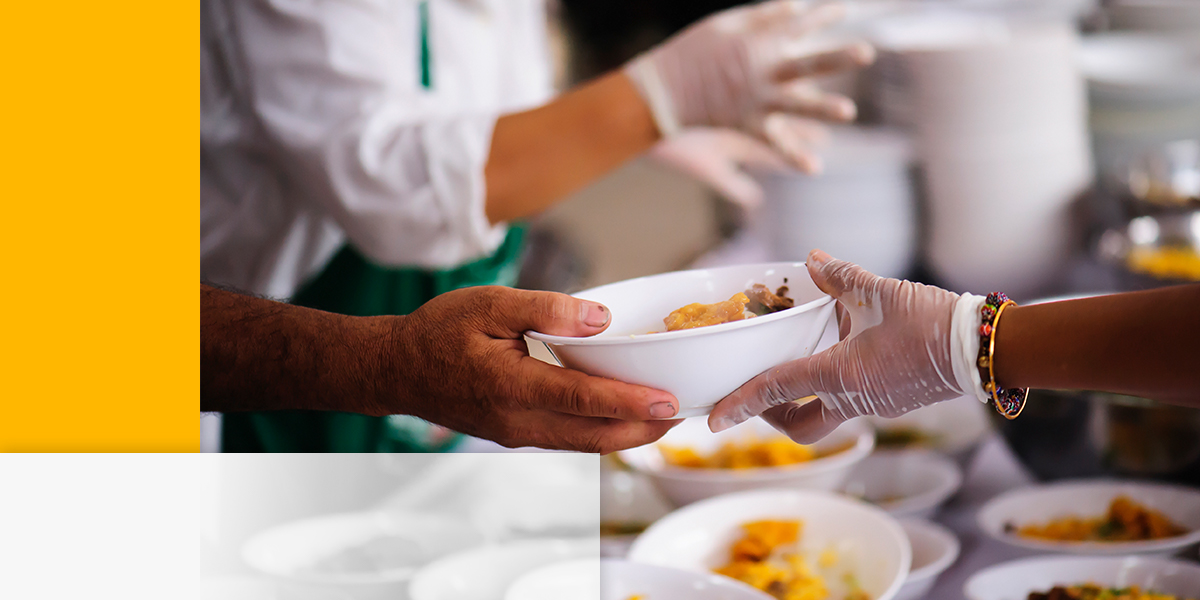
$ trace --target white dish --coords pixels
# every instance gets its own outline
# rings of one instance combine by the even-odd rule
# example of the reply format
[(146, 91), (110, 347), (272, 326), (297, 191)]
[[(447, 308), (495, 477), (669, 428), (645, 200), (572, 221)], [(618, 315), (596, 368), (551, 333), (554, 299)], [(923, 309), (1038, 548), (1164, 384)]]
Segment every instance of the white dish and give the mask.
[(854, 467), (842, 487), (843, 493), (869, 501), (896, 517), (910, 517), (931, 518), (940, 506), (959, 490), (962, 483), (962, 473), (956, 464), (948, 458), (929, 451), (913, 450), (905, 451), (876, 452)]
[[(605, 332), (589, 338), (574, 338), (527, 332), (529, 338), (545, 343), (562, 366), (592, 374), (668, 391), (678, 398), (681, 410), (676, 419), (708, 414), (715, 403), (747, 381), (770, 367), (811, 354), (834, 311), (833, 299), (815, 287), (803, 263), (766, 263), (667, 273), (624, 281), (580, 292), (575, 296), (602, 303), (611, 310), (611, 324)], [(663, 319), (671, 312), (688, 304), (721, 302), (757, 283), (765, 284), (773, 290), (786, 284), (797, 306), (784, 311), (725, 324), (664, 333)]]
[(409, 581), (420, 567), (438, 558), (483, 543), (482, 536), (464, 520), (432, 514), (390, 511), (335, 514), (300, 520), (269, 529), (250, 538), (242, 547), (242, 557), (251, 568), (275, 578), (283, 584), (296, 583), (319, 589), (350, 592), (357, 598), (395, 598), (402, 595)]
[(909, 449), (910, 446), (891, 448), (880, 440), (886, 433), (904, 430), (916, 431), (929, 439), (911, 446), (924, 447), (951, 456), (961, 468), (966, 469), (977, 448), (992, 430), (987, 411), (991, 409), (972, 397), (963, 397), (920, 408), (895, 418), (867, 417), (877, 430), (877, 446), (881, 449)]
[(804, 549), (817, 552), (830, 548), (837, 550), (839, 564), (849, 564), (862, 589), (874, 600), (891, 600), (900, 589), (911, 565), (911, 551), (907, 537), (897, 521), (878, 508), (852, 498), (814, 490), (758, 490), (712, 498), (675, 511), (649, 528), (633, 545), (629, 558), (633, 561), (707, 574), (727, 561), (731, 545), (742, 536), (741, 526), (748, 522), (764, 519), (799, 519), (803, 521), (801, 544)]
[[(1170, 554), (1180, 552), (1200, 542), (1200, 490), (1169, 485), (1101, 480), (1092, 480), (1031, 486), (1010, 491), (994, 498), (982, 507), (977, 517), (980, 528), (991, 537), (1011, 545), (1035, 550), (1092, 555), (1143, 554)], [(1158, 510), (1189, 531), (1185, 535), (1159, 540), (1128, 542), (1061, 542), (1025, 538), (1006, 531), (1006, 524), (1018, 526), (1033, 523), (1044, 523), (1053, 519), (1069, 516), (1097, 516), (1106, 513), (1110, 502), (1118, 495), (1124, 495), (1149, 508)]]
[(704, 574), (619, 560), (581, 560), (550, 565), (524, 576), (510, 587), (504, 600), (627, 600), (635, 595), (647, 600), (663, 600), (678, 599), (686, 592), (686, 600), (764, 600), (769, 597), (737, 581), (713, 574)]
[(952, 565), (959, 555), (961, 545), (956, 536), (946, 528), (927, 521), (916, 519), (906, 519), (901, 521), (901, 525), (910, 543), (912, 550), (912, 566), (895, 600), (917, 600), (924, 597), (936, 583), (938, 576)]
[(668, 501), (678, 506), (726, 493), (765, 488), (774, 488), (835, 490), (843, 483), (853, 466), (868, 456), (874, 447), (874, 433), (871, 427), (860, 420), (851, 420), (812, 446), (819, 452), (847, 448), (839, 452), (796, 465), (739, 470), (682, 468), (667, 465), (659, 448), (660, 444), (693, 448), (700, 452), (712, 452), (725, 443), (749, 438), (764, 439), (783, 436), (760, 418), (751, 420), (717, 434), (711, 433), (704, 421), (696, 420), (683, 423), (673, 429), (656, 443), (620, 452), (618, 456), (632, 468), (649, 476)]
[(573, 540), (529, 540), (488, 546), (446, 557), (427, 566), (417, 573), (409, 588), (409, 599), (414, 600), (503, 600), (508, 589), (516, 580), (530, 572), (547, 565), (570, 560), (588, 558), (599, 559), (599, 543), (597, 539), (577, 539)]
[(1200, 588), (1200, 566), (1173, 560), (1145, 557), (1108, 557), (1044, 556), (1007, 562), (982, 570), (971, 577), (964, 586), (964, 593), (968, 600), (1026, 600), (1029, 593), (1035, 591), (1044, 592), (1056, 585), (1071, 585), (1085, 583), (1095, 583), (1099, 585), (1123, 587), (1135, 585), (1162, 593), (1179, 595), (1183, 597), (1194, 597)]

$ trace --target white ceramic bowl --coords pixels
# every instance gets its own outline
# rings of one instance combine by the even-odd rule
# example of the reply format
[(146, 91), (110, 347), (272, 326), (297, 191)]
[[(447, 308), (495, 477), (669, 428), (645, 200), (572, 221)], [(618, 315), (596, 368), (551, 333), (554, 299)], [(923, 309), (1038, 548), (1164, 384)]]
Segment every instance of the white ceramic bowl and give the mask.
[(420, 567), (438, 558), (483, 543), (483, 537), (464, 520), (434, 514), (381, 511), (326, 515), (287, 523), (252, 536), (242, 547), (242, 557), (251, 568), (275, 578), (281, 585), (301, 585), (316, 590), (347, 592), (357, 598), (402, 598), (409, 581)]
[(897, 517), (910, 517), (931, 518), (940, 506), (944, 503), (962, 486), (962, 473), (956, 464), (950, 459), (930, 451), (913, 450), (876, 452), (854, 467), (841, 489), (847, 494), (865, 499)]
[[(966, 469), (977, 448), (992, 430), (987, 413), (991, 409), (972, 397), (963, 397), (920, 408), (895, 418), (866, 417), (881, 434), (902, 430), (912, 430), (929, 437), (927, 443), (915, 445), (919, 447), (926, 447), (954, 458), (961, 468)], [(880, 449), (890, 449), (880, 440), (876, 441)]]
[(618, 560), (589, 560), (585, 559), (547, 566), (522, 577), (509, 588), (504, 600), (626, 600), (637, 595), (647, 600), (663, 600), (685, 598), (689, 600), (766, 600), (768, 596), (735, 580), (713, 574), (705, 574), (657, 566)]
[(435, 562), (420, 570), (412, 580), (409, 590), (410, 600), (503, 600), (508, 589), (517, 579), (541, 567), (569, 560), (599, 557), (599, 543), (597, 539), (575, 539), (571, 540), (530, 540), (492, 545), (449, 556)]
[[(667, 273), (624, 281), (580, 292), (575, 296), (605, 304), (611, 311), (611, 324), (605, 332), (589, 338), (574, 338), (527, 332), (528, 337), (545, 343), (562, 366), (592, 374), (668, 391), (680, 400), (679, 418), (706, 415), (715, 403), (744, 383), (772, 366), (812, 354), (834, 310), (833, 299), (815, 287), (803, 263), (766, 263)], [(719, 325), (665, 333), (663, 319), (671, 312), (688, 304), (722, 302), (759, 282), (773, 289), (786, 284), (797, 306), (786, 311)]]
[(958, 557), (960, 550), (960, 542), (954, 534), (942, 526), (921, 519), (903, 519), (901, 525), (909, 540), (912, 550), (912, 566), (895, 600), (917, 600), (924, 597), (933, 587), (939, 575), (951, 566)]
[(1045, 556), (1012, 561), (984, 569), (971, 577), (964, 586), (964, 593), (968, 600), (1026, 600), (1029, 593), (1035, 591), (1044, 592), (1056, 585), (1070, 585), (1086, 583), (1120, 587), (1135, 585), (1162, 593), (1194, 598), (1200, 588), (1200, 565), (1173, 560), (1151, 557)]
[(911, 565), (911, 551), (907, 536), (894, 518), (876, 507), (848, 497), (814, 490), (758, 490), (712, 498), (675, 511), (649, 528), (633, 545), (629, 557), (632, 561), (687, 570), (706, 574), (727, 562), (731, 545), (742, 536), (741, 526), (747, 522), (764, 519), (799, 519), (803, 521), (801, 543), (804, 548), (817, 552), (832, 547), (839, 553), (839, 564), (853, 565), (852, 570), (863, 590), (874, 600), (891, 600), (900, 589)]
[(699, 420), (688, 421), (674, 428), (656, 443), (620, 452), (618, 456), (632, 468), (649, 476), (668, 501), (678, 506), (726, 493), (765, 488), (798, 488), (828, 490), (837, 490), (854, 466), (870, 454), (874, 446), (874, 433), (871, 427), (860, 420), (852, 420), (842, 425), (813, 446), (818, 452), (850, 447), (834, 454), (796, 465), (739, 470), (682, 468), (667, 465), (659, 448), (660, 444), (694, 448), (702, 452), (712, 452), (726, 442), (753, 437), (763, 439), (783, 436), (760, 418), (751, 420), (717, 434), (710, 433), (706, 422)]
[[(1169, 485), (1103, 480), (1093, 480), (1039, 485), (1017, 489), (997, 496), (983, 506), (977, 517), (980, 528), (991, 537), (1012, 545), (1035, 550), (1096, 555), (1139, 554), (1174, 554), (1200, 543), (1200, 490)], [(1160, 511), (1187, 530), (1185, 535), (1159, 540), (1131, 542), (1063, 542), (1029, 539), (1005, 531), (1007, 523), (1019, 526), (1031, 523), (1042, 523), (1065, 516), (1097, 516), (1105, 513), (1111, 500), (1119, 495), (1125, 495), (1143, 505)]]

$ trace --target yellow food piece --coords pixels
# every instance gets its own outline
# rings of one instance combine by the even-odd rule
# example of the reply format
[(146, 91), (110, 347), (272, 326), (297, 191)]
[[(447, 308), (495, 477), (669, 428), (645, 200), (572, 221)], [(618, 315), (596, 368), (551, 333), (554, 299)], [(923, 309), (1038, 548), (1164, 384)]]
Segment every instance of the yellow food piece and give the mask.
[(680, 308), (670, 313), (663, 321), (669, 331), (673, 331), (715, 325), (744, 319), (746, 305), (749, 303), (749, 298), (742, 292), (735, 294), (727, 301), (711, 304), (693, 303)]
[(1106, 515), (1098, 517), (1086, 517), (1072, 516), (1056, 519), (1043, 524), (1028, 524), (1016, 529), (1019, 536), (1056, 541), (1099, 541), (1118, 542), (1152, 540), (1180, 536), (1188, 531), (1175, 523), (1160, 512), (1143, 506), (1124, 495), (1113, 498)]
[(783, 437), (777, 437), (764, 440), (748, 439), (737, 442), (727, 442), (711, 455), (704, 455), (691, 448), (658, 445), (665, 460), (669, 465), (686, 468), (731, 469), (743, 469), (784, 466), (804, 463), (823, 456), (810, 446), (801, 445)]
[(1131, 270), (1161, 278), (1200, 281), (1200, 256), (1192, 248), (1183, 247), (1139, 248), (1135, 247), (1130, 252), (1126, 259), (1127, 264)]
[[(731, 546), (729, 563), (713, 571), (719, 574), (736, 579), (766, 593), (779, 600), (828, 600), (830, 592), (825, 580), (804, 555), (795, 549), (803, 526), (802, 521), (763, 520), (743, 524), (744, 536)], [(831, 548), (821, 553), (817, 566), (825, 568), (837, 563), (837, 557)], [(859, 590), (853, 589), (847, 598), (870, 600)]]
[(1115, 588), (1108, 586), (1103, 586), (1092, 583), (1069, 586), (1057, 586), (1052, 590), (1044, 592), (1033, 592), (1028, 595), (1029, 600), (1042, 600), (1054, 596), (1064, 595), (1075, 600), (1187, 600), (1173, 595), (1159, 593), (1152, 591), (1144, 591), (1138, 586), (1132, 586), (1125, 588)]

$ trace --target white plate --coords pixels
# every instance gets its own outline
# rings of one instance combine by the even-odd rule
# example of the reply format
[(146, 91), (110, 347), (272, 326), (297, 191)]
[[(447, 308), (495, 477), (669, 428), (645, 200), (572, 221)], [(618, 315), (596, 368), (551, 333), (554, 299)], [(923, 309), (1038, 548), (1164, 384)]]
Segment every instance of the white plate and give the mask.
[(519, 578), (530, 572), (547, 565), (569, 560), (586, 558), (599, 559), (599, 539), (577, 539), (573, 540), (529, 540), (488, 546), (446, 557), (429, 565), (418, 572), (409, 587), (409, 599), (414, 600), (503, 600), (507, 589)]
[[(980, 528), (993, 538), (1015, 546), (1036, 550), (1095, 555), (1142, 554), (1169, 554), (1179, 552), (1200, 542), (1200, 490), (1168, 485), (1108, 480), (1091, 480), (1049, 484), (1020, 488), (997, 496), (983, 506), (977, 517)], [(1118, 495), (1124, 495), (1143, 505), (1160, 511), (1189, 532), (1184, 535), (1160, 540), (1129, 542), (1060, 542), (1025, 538), (1005, 531), (1006, 523), (1018, 526), (1034, 523), (1043, 523), (1066, 516), (1098, 516), (1106, 513), (1110, 502)]]
[(928, 521), (917, 519), (903, 519), (901, 524), (912, 548), (912, 563), (910, 571), (894, 600), (916, 600), (924, 597), (935, 584), (938, 576), (952, 565), (960, 553), (960, 543), (956, 536), (946, 528)]
[(801, 547), (817, 552), (831, 547), (837, 551), (840, 564), (850, 564), (863, 590), (874, 600), (891, 600), (900, 589), (911, 565), (911, 551), (907, 536), (897, 521), (878, 508), (845, 496), (811, 490), (762, 490), (725, 495), (696, 503), (672, 513), (649, 528), (633, 545), (629, 558), (633, 561), (707, 574), (727, 561), (731, 545), (742, 536), (741, 526), (748, 522), (764, 519), (798, 519), (803, 521)]
[(737, 581), (713, 574), (703, 574), (656, 566), (617, 560), (579, 560), (551, 565), (530, 573), (512, 584), (504, 600), (626, 600), (637, 595), (646, 600), (664, 600), (685, 598), (689, 600), (766, 600), (770, 597)]
[[(606, 331), (594, 337), (574, 338), (527, 332), (528, 337), (546, 344), (561, 365), (595, 375), (664, 390), (677, 396), (680, 406), (679, 418), (707, 415), (715, 403), (758, 374), (775, 365), (812, 354), (834, 310), (833, 299), (816, 288), (803, 263), (779, 262), (683, 271), (633, 279), (580, 292), (575, 296), (604, 304), (611, 310), (611, 323)], [(663, 319), (673, 311), (688, 304), (724, 301), (759, 282), (773, 289), (786, 284), (797, 306), (775, 313), (713, 326), (665, 332)]]
[(688, 421), (677, 426), (656, 443), (620, 452), (619, 457), (634, 469), (649, 476), (666, 498), (678, 506), (726, 493), (764, 488), (796, 488), (834, 490), (841, 485), (853, 466), (869, 455), (875, 445), (873, 428), (860, 420), (852, 420), (842, 425), (813, 446), (819, 452), (850, 446), (843, 451), (795, 465), (738, 470), (720, 469), (693, 469), (669, 466), (665, 463), (658, 444), (693, 448), (701, 452), (712, 452), (726, 442), (750, 438), (764, 439), (784, 436), (760, 419), (752, 419), (715, 435), (710, 432), (706, 422), (699, 420)]
[(962, 483), (962, 473), (958, 466), (950, 459), (930, 451), (910, 450), (877, 452), (854, 467), (841, 489), (849, 495), (862, 498), (879, 506), (894, 516), (931, 518), (938, 508), (957, 492)]
[(971, 577), (964, 586), (964, 593), (968, 600), (1026, 600), (1030, 592), (1044, 592), (1056, 585), (1071, 585), (1085, 583), (1122, 587), (1137, 585), (1145, 589), (1185, 597), (1195, 597), (1200, 588), (1200, 566), (1173, 560), (1145, 557), (1103, 557), (1049, 556), (1011, 561), (982, 570)]

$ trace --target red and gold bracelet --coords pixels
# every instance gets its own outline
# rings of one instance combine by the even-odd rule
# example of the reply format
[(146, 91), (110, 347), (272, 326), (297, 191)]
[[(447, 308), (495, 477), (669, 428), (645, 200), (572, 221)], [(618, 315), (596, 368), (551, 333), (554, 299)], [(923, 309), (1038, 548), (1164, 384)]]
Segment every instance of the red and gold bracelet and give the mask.
[(993, 400), (993, 404), (998, 412), (1008, 419), (1015, 419), (1024, 408), (1028, 394), (1028, 388), (1001, 388), (995, 383), (994, 364), (995, 337), (1001, 315), (1007, 307), (1017, 305), (1003, 293), (995, 292), (987, 296), (981, 308), (982, 322), (979, 329), (980, 341), (980, 348), (977, 362), (983, 382), (983, 390)]

